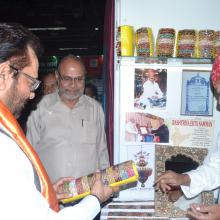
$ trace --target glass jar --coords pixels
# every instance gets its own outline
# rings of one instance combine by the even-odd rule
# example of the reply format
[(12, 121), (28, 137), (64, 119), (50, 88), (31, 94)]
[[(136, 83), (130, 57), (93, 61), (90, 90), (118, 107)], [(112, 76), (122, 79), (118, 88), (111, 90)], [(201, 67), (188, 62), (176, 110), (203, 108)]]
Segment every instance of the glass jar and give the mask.
[(196, 56), (196, 31), (192, 29), (183, 29), (185, 30), (180, 30), (178, 33), (177, 39), (176, 56), (177, 57), (187, 58), (191, 58)]
[(217, 57), (215, 56), (220, 55), (220, 31), (216, 31), (215, 33), (214, 48), (214, 57)]
[(175, 30), (172, 28), (161, 28), (158, 33), (156, 47), (156, 56), (161, 57), (173, 57), (174, 53), (175, 37)]
[(132, 26), (126, 25), (125, 25), (118, 27), (118, 28), (116, 36), (116, 47), (117, 55), (120, 56), (134, 56), (134, 31)]
[(214, 57), (214, 43), (215, 31), (213, 30), (200, 30), (198, 34), (198, 57), (201, 58), (210, 58)]
[(136, 31), (136, 48), (137, 56), (141, 56), (152, 57), (153, 55), (153, 42), (152, 29), (148, 27), (142, 27)]

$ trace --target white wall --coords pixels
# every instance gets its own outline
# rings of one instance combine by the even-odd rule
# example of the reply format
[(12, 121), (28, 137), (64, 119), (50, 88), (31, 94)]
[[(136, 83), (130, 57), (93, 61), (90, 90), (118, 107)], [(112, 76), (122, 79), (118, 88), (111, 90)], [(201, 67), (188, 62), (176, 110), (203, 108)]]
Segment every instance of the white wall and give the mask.
[[(181, 29), (197, 29), (195, 30), (207, 29), (220, 30), (220, 0), (155, 0), (115, 0), (115, 22), (116, 27), (123, 25), (132, 25), (135, 30), (141, 27), (151, 27), (153, 31), (154, 39), (155, 39), (160, 28), (175, 28), (177, 31)], [(220, 112), (216, 112), (216, 100), (214, 106), (213, 118), (215, 119), (215, 129), (214, 133), (215, 141), (220, 130)]]
[(123, 25), (132, 25), (137, 29), (141, 27), (152, 27), (154, 36), (157, 36), (158, 29), (167, 27), (174, 28), (177, 30), (184, 29), (209, 29), (220, 30), (220, 1), (218, 0), (157, 0), (116, 0), (116, 12), (118, 15), (118, 26)]

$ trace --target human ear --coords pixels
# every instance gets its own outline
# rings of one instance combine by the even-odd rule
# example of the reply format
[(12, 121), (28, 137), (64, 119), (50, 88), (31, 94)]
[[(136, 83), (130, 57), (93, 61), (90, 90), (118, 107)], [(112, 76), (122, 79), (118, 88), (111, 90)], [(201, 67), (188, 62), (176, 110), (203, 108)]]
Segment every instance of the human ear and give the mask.
[(59, 79), (58, 70), (55, 70), (55, 76), (57, 82)]
[(4, 90), (6, 87), (7, 81), (9, 77), (10, 72), (10, 68), (8, 64), (8, 62), (3, 62), (5, 63), (1, 63), (0, 66), (0, 90)]

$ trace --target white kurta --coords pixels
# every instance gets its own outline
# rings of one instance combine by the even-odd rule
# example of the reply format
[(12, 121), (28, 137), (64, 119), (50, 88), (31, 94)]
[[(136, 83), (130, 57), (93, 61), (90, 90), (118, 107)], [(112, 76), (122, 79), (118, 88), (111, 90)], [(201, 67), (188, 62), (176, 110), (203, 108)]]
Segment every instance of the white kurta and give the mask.
[(191, 181), (190, 186), (181, 186), (182, 189), (187, 198), (191, 198), (201, 193), (199, 192), (212, 190), (220, 186), (220, 139), (218, 136), (218, 142), (217, 147), (210, 152), (205, 159), (203, 165), (199, 166), (196, 170), (193, 170), (186, 173), (190, 176)]
[(57, 93), (53, 93), (46, 96), (42, 99), (37, 108), (30, 116), (27, 123), (27, 138), (35, 148), (42, 161), (44, 166), (53, 182), (57, 181), (59, 178), (68, 176), (76, 178), (82, 176), (87, 175), (94, 172), (98, 169), (103, 169), (109, 166), (109, 162), (107, 146), (106, 142), (104, 113), (100, 104), (96, 100), (84, 95), (79, 100), (79, 101), (73, 109), (68, 108), (60, 99), (59, 95)]
[(143, 92), (142, 96), (145, 98), (150, 98), (154, 97), (161, 98), (163, 97), (163, 94), (157, 82), (152, 82), (148, 80), (143, 84)]
[(149, 98), (150, 99), (155, 99), (155, 97), (158, 98), (158, 99), (163, 97), (163, 94), (157, 82), (152, 82), (148, 80), (143, 84), (143, 92), (141, 96), (140, 97), (139, 102), (147, 106), (151, 105), (150, 104)]
[(126, 138), (125, 136), (126, 141), (131, 141), (136, 142), (138, 139), (138, 130), (135, 123), (134, 123), (130, 121), (129, 120), (126, 124), (126, 129), (125, 127), (126, 133)]
[(42, 195), (36, 188), (34, 182), (34, 174), (32, 164), (17, 144), (10, 138), (4, 134), (0, 132), (0, 171), (1, 175), (0, 188), (0, 196), (1, 194), (0, 205), (1, 209), (0, 214), (0, 219), (5, 220), (12, 220), (16, 219), (21, 220), (68, 220), (72, 219), (77, 220), (89, 220), (93, 219), (100, 210), (100, 206), (98, 201), (94, 196), (89, 196), (82, 200), (79, 204), (72, 207), (65, 208), (57, 213), (50, 209), (47, 201)]

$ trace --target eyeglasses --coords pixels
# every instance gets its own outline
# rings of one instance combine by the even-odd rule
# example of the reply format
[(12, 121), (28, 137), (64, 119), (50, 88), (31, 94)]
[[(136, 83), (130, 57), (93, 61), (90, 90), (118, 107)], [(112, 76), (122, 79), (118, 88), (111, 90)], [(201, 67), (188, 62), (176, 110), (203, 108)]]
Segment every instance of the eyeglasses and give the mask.
[(68, 84), (72, 84), (73, 82), (76, 83), (80, 83), (84, 82), (85, 78), (85, 76), (80, 76), (72, 78), (72, 77), (67, 76), (63, 76), (58, 72), (60, 71), (57, 71), (58, 75), (63, 82), (63, 83)]
[(31, 89), (31, 93), (32, 92), (36, 91), (39, 86), (41, 82), (41, 81), (38, 80), (25, 73), (21, 71), (15, 67), (11, 65), (8, 66), (13, 70), (14, 70), (14, 76), (19, 75), (17, 74), (21, 74), (23, 75), (27, 78), (32, 81)]

